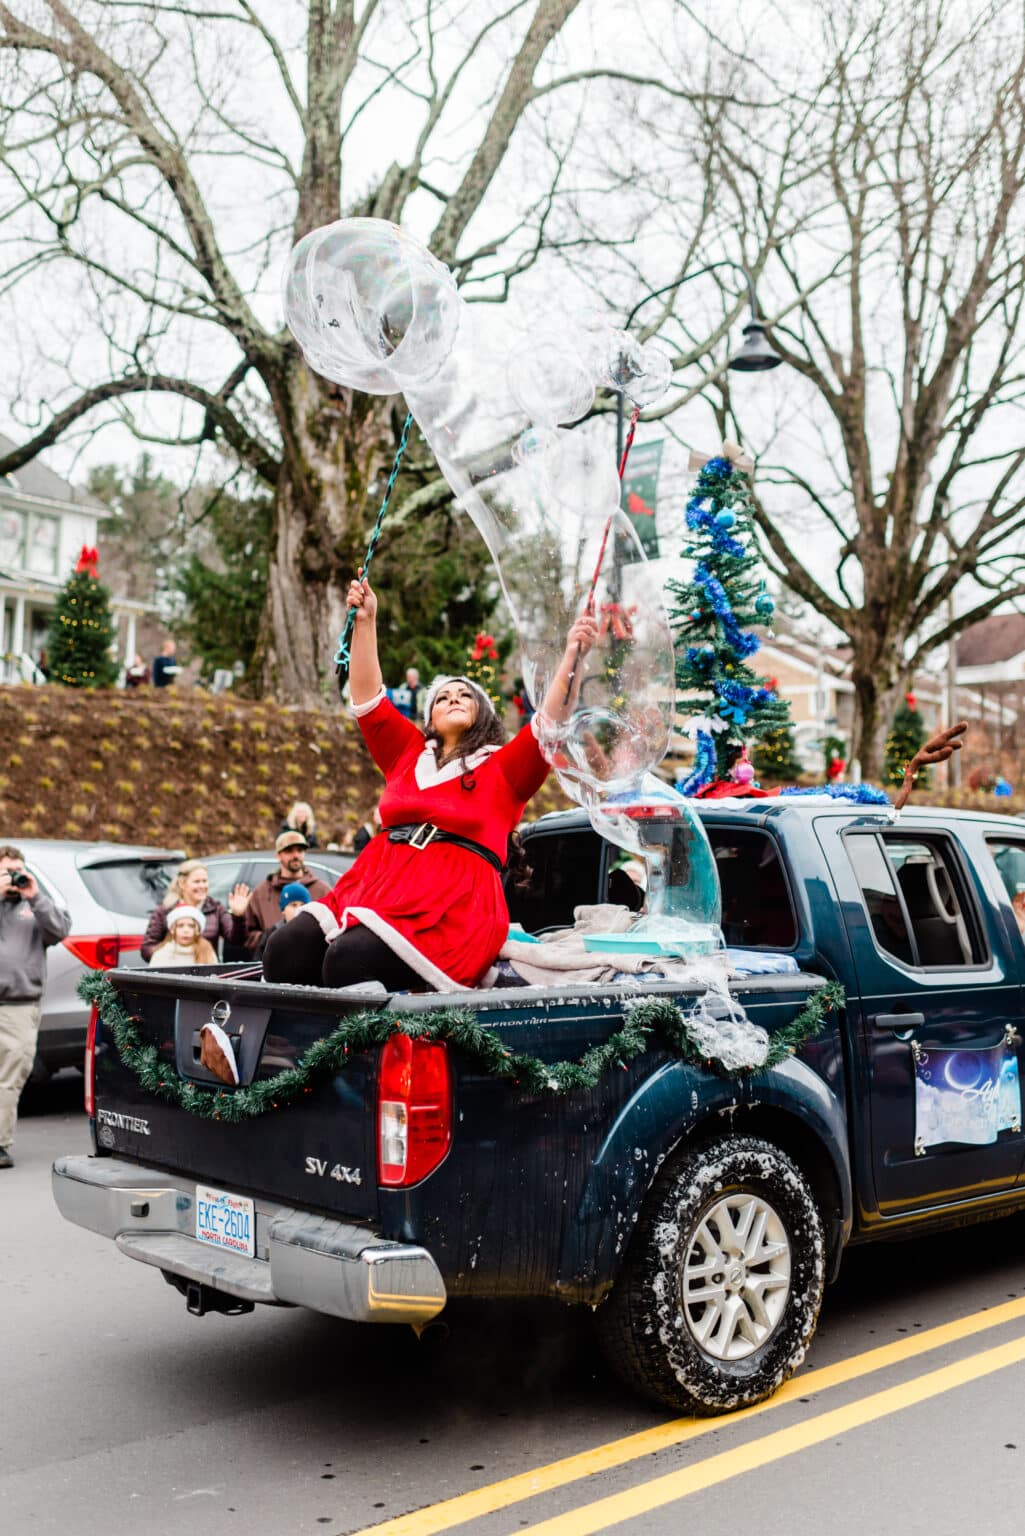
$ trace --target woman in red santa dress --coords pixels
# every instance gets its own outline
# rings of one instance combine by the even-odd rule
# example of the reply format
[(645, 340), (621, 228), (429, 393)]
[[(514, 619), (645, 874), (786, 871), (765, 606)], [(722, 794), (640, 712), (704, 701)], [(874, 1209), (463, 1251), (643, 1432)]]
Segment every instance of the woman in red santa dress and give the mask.
[[(465, 676), (436, 678), (425, 698), (426, 733), (400, 714), (386, 698), (376, 642), (377, 597), (365, 581), (351, 582), (346, 603), (356, 610), (349, 679), (353, 706), (369, 750), (386, 778), (379, 808), (383, 827), (325, 899), (312, 903), (270, 938), (263, 961), (267, 981), (336, 987), (376, 979), (392, 990), (456, 990), (479, 984), (507, 937), (509, 919), (501, 881), (510, 835), (549, 771), (530, 722), (509, 742), (485, 692)], [(563, 718), (573, 706), (576, 665), (598, 638), (595, 620), (586, 616), (576, 620), (541, 710), (551, 719)]]

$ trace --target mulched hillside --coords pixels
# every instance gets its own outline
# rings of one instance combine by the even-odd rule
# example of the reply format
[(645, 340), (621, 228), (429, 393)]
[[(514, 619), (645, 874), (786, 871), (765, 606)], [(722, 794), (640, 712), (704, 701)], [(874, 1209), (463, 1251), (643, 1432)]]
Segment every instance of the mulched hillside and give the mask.
[[(136, 842), (184, 849), (191, 855), (270, 846), (290, 805), (298, 798), (313, 805), (321, 843), (344, 844), (371, 810), (383, 784), (354, 724), (338, 710), (305, 710), (200, 693), (84, 691), (52, 687), (0, 687), (0, 840), (16, 842), (19, 836)], [(565, 804), (553, 780), (530, 805), (528, 818)]]

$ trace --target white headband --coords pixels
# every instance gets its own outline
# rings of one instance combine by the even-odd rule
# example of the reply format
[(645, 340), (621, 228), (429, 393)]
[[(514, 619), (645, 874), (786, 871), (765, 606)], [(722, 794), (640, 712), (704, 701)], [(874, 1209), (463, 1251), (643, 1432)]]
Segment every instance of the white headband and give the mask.
[(442, 688), (457, 682), (464, 684), (473, 690), (479, 697), (488, 710), (494, 713), (494, 706), (490, 698), (482, 687), (471, 679), (461, 675), (455, 676), (437, 676), (431, 683), (426, 693), (424, 705), (424, 721), (429, 726), (434, 702), (437, 694)]

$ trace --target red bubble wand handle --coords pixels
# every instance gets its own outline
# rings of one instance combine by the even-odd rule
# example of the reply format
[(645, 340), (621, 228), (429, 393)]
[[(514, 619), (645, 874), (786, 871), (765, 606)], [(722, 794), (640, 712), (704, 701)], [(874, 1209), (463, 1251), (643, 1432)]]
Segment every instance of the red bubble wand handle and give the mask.
[[(606, 521), (595, 566), (584, 609), (586, 615), (593, 616), (595, 611), (595, 592), (604, 560), (614, 514), (610, 514)], [(638, 404), (633, 408), (621, 459), (618, 468), (618, 476), (621, 485), (627, 462), (634, 439), (642, 406)], [(582, 653), (579, 643), (567, 683), (565, 701), (568, 703)]]

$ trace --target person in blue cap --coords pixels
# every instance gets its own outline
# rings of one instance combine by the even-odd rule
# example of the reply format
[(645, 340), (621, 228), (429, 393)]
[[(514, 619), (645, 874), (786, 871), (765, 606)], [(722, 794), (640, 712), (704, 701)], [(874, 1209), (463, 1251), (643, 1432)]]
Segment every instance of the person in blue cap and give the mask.
[(262, 959), (264, 950), (271, 934), (282, 928), (296, 916), (312, 898), (304, 883), (296, 881), (285, 884), (280, 890), (280, 906), (281, 916), (277, 924), (268, 929), (259, 937), (256, 953), (257, 958)]

